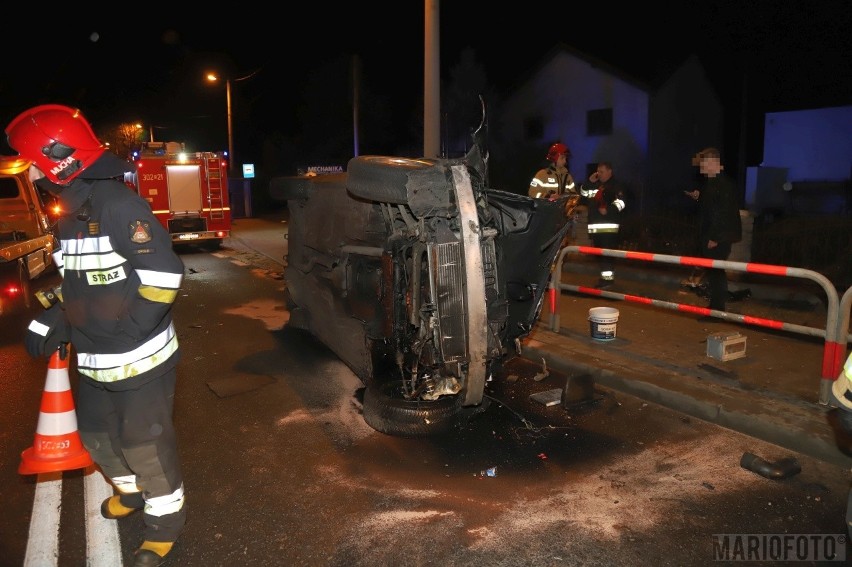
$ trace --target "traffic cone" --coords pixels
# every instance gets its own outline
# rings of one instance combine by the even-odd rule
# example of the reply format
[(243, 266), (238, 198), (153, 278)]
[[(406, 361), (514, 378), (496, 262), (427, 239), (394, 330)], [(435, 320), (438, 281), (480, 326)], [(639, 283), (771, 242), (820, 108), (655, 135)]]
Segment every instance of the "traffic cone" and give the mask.
[(84, 468), (93, 464), (90, 454), (83, 446), (78, 430), (73, 397), (70, 389), (69, 366), (70, 349), (65, 359), (61, 358), (59, 349), (50, 356), (45, 388), (42, 398), (34, 443), (32, 447), (22, 452), (22, 461), (17, 472), (23, 475), (56, 472)]

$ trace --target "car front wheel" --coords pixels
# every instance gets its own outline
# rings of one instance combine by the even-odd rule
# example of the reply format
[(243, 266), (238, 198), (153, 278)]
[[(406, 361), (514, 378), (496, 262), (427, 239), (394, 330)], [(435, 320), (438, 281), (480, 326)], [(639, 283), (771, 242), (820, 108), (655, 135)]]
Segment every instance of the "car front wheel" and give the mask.
[(442, 396), (435, 400), (406, 399), (403, 395), (402, 381), (391, 381), (386, 383), (368, 385), (364, 391), (363, 408), (363, 416), (366, 423), (375, 430), (389, 435), (408, 437), (424, 437), (447, 432), (456, 424), (458, 415), (461, 409), (463, 399), (461, 395), (450, 395)]

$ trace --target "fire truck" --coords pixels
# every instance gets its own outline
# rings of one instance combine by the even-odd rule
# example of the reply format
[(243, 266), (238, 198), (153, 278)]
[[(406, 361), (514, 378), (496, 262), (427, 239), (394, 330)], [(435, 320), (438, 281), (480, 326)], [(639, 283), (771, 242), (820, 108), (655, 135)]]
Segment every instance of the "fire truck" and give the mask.
[(176, 142), (145, 142), (135, 158), (137, 171), (125, 181), (141, 196), (148, 201), (156, 217), (171, 235), (173, 244), (197, 244), (216, 249), (230, 234), (231, 216), (227, 185), (227, 160), (218, 152), (186, 152), (184, 144)]

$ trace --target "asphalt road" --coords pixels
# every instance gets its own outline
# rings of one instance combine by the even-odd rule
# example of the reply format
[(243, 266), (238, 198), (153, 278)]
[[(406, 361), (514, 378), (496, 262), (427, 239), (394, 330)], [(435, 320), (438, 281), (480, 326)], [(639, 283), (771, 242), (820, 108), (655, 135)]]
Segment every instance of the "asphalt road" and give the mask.
[[(529, 395), (562, 388), (566, 376), (519, 358), (489, 382), (486, 403), (449, 435), (430, 439), (402, 439), (379, 434), (364, 424), (360, 414), (361, 384), (337, 358), (309, 335), (286, 328), (281, 265), (250, 250), (229, 247), (217, 253), (185, 252), (186, 278), (174, 313), (182, 350), (175, 413), (186, 480), (189, 524), (166, 565), (531, 565), (706, 565), (714, 561), (714, 534), (845, 534), (844, 518), (850, 471), (598, 386), (594, 403), (572, 408), (535, 402)], [(21, 451), (32, 445), (46, 365), (28, 358), (21, 345), (24, 321), (0, 328), (0, 358), (4, 396), (0, 397), (0, 497), (5, 505), (0, 521), (0, 565), (25, 565), (38, 478), (17, 474)], [(62, 473), (57, 565), (91, 565), (84, 499), (86, 469)], [(739, 466), (746, 451), (772, 462), (795, 457), (802, 471), (783, 480), (771, 480)], [(118, 523), (120, 554), (127, 565), (141, 533), (141, 517), (133, 516)]]

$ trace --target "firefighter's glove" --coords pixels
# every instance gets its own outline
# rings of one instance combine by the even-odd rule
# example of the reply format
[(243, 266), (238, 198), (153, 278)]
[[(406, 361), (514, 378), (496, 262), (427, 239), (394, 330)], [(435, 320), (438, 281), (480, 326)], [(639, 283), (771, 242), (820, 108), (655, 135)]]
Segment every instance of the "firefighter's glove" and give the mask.
[(25, 344), (27, 352), (34, 358), (43, 357), (50, 357), (64, 343), (70, 342), (70, 331), (65, 312), (59, 303), (43, 312), (40, 316), (32, 321), (28, 327), (25, 337)]

